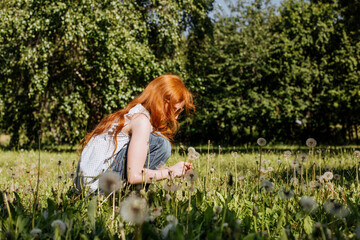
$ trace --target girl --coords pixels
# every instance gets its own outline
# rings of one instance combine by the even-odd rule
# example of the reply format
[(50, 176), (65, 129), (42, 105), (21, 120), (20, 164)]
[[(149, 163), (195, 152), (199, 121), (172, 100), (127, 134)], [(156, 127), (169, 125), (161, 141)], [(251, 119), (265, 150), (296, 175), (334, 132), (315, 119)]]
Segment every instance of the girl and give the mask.
[[(171, 153), (171, 147), (170, 143), (178, 127), (177, 119), (179, 115), (185, 108), (187, 112), (194, 109), (192, 95), (187, 89), (179, 77), (175, 75), (167, 74), (154, 79), (137, 98), (131, 101), (125, 108), (105, 117), (93, 131), (87, 134), (83, 141), (83, 148), (78, 166), (78, 172), (81, 177), (76, 181), (78, 188), (85, 184), (90, 186), (91, 191), (98, 190), (98, 176), (102, 173), (108, 171), (114, 171), (131, 184), (136, 184), (164, 179), (171, 175), (175, 177), (182, 177), (187, 170), (191, 168), (191, 164), (186, 162), (179, 162), (172, 166), (160, 169), (160, 166), (164, 165)], [(79, 179), (84, 180), (80, 185)]]

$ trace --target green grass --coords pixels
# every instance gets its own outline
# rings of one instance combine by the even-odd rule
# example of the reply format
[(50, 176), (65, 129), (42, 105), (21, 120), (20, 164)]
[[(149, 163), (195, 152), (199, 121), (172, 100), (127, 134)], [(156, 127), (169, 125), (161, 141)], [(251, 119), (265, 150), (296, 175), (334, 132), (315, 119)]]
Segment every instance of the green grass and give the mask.
[[(132, 193), (129, 187), (115, 194), (116, 198), (105, 194), (96, 195), (80, 194), (74, 191), (72, 175), (76, 168), (78, 156), (75, 152), (58, 152), (40, 151), (40, 178), (37, 202), (36, 197), (39, 151), (0, 151), (1, 187), (0, 238), (25, 239), (34, 238), (30, 233), (34, 227), (43, 230), (38, 239), (112, 239), (127, 238), (162, 239), (161, 234), (164, 229), (171, 229), (167, 237), (171, 239), (247, 239), (272, 239), (276, 238), (287, 239), (356, 239), (360, 233), (360, 194), (357, 176), (360, 158), (354, 156), (355, 146), (316, 148), (311, 155), (308, 148), (295, 146), (272, 146), (261, 149), (262, 167), (273, 171), (259, 175), (260, 152), (258, 147), (246, 148), (246, 146), (225, 148), (201, 146), (196, 149), (201, 153), (200, 158), (193, 161), (193, 165), (199, 177), (195, 182), (188, 182), (184, 179), (175, 179), (168, 184), (178, 184), (183, 187), (175, 192), (164, 191), (163, 182), (156, 182), (138, 192), (138, 197), (146, 199), (150, 212), (144, 224), (135, 225), (124, 221), (130, 216), (122, 216), (119, 211), (124, 201)], [(319, 188), (310, 189), (308, 184), (326, 171), (330, 171), (340, 179), (322, 182)], [(304, 163), (303, 170), (294, 171), (289, 164), (301, 152), (309, 154), (308, 161)], [(317, 202), (317, 209), (310, 213), (305, 211), (300, 201), (303, 196), (308, 196)], [(167, 166), (179, 161), (187, 161), (186, 153), (181, 153), (180, 147), (176, 146)], [(67, 226), (65, 233), (61, 233), (60, 229), (51, 227), (52, 221), (61, 219)], [(287, 200), (282, 200), (278, 193), (284, 189), (292, 190), (295, 196)], [(179, 223), (170, 225), (167, 219), (167, 215), (174, 215)], [(285, 149), (292, 149), (292, 157), (286, 161), (283, 154)], [(289, 180), (295, 176), (302, 184), (292, 185)], [(264, 179), (273, 183), (266, 192)], [(162, 210), (159, 216), (153, 215), (160, 206)], [(331, 211), (326, 211), (324, 205), (328, 206)], [(230, 153), (236, 151), (238, 155)]]

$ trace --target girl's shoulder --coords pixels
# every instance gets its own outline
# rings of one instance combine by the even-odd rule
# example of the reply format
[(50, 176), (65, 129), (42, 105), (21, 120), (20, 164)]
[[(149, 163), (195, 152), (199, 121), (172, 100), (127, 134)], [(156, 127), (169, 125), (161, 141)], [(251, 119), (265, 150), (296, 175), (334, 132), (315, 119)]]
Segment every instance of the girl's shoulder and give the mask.
[(129, 110), (129, 112), (124, 115), (125, 121), (125, 125), (129, 122), (134, 115), (139, 114), (144, 114), (150, 121), (150, 113), (141, 105), (143, 104), (138, 104)]

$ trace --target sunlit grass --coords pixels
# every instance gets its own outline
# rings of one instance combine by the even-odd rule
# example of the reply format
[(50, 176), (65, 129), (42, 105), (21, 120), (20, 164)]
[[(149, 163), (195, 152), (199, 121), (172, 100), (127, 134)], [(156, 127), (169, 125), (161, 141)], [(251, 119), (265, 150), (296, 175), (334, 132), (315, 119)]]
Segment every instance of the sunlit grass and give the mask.
[[(287, 146), (265, 146), (260, 157), (259, 147), (232, 147), (225, 148), (209, 146), (196, 147), (201, 156), (192, 162), (198, 177), (193, 183), (183, 179), (174, 179), (168, 182), (167, 186), (177, 185), (164, 191), (164, 182), (156, 182), (147, 187), (139, 186), (138, 198), (145, 198), (148, 205), (146, 222), (133, 225), (123, 220), (133, 218), (138, 206), (134, 206), (135, 212), (132, 218), (120, 215), (122, 203), (129, 195), (131, 191), (128, 187), (113, 195), (82, 195), (73, 190), (73, 178), (79, 156), (74, 152), (27, 151), (27, 150), (0, 152), (1, 190), (7, 193), (1, 200), (4, 206), (1, 212), (2, 236), (16, 236), (22, 238), (31, 238), (30, 231), (34, 228), (42, 229), (41, 238), (58, 237), (73, 239), (86, 236), (90, 238), (140, 238), (160, 239), (165, 236), (176, 239), (184, 236), (190, 239), (217, 238), (243, 238), (247, 236), (251, 239), (257, 236), (270, 239), (282, 237), (302, 239), (319, 237), (323, 239), (355, 238), (360, 224), (360, 201), (358, 179), (359, 158), (354, 155), (355, 147), (317, 147), (312, 150), (307, 147)], [(174, 146), (172, 155), (167, 165), (180, 161), (189, 161), (187, 152), (178, 146)], [(299, 157), (300, 153), (307, 154), (307, 159), (302, 168), (293, 169), (290, 163), (295, 160), (301, 163)], [(62, 235), (60, 230), (50, 225), (57, 218), (65, 222), (67, 229)], [(38, 166), (40, 156), (39, 204), (35, 206)], [(311, 207), (311, 199), (316, 203), (316, 210), (306, 211), (307, 207)], [(291, 157), (286, 159), (283, 152), (287, 149), (291, 150)], [(324, 172), (331, 172), (332, 179), (324, 180)], [(19, 196), (18, 200), (14, 192)]]

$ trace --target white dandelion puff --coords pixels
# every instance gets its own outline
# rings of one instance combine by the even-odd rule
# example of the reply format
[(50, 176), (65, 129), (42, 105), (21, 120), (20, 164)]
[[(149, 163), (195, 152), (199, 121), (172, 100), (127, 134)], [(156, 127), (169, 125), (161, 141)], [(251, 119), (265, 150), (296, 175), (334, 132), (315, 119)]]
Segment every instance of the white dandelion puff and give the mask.
[(333, 178), (333, 173), (331, 172), (325, 172), (323, 175), (324, 179), (328, 181), (332, 180)]
[(279, 194), (280, 198), (283, 200), (288, 200), (293, 197), (294, 197), (294, 192), (290, 190), (284, 189), (280, 189)]
[(145, 220), (148, 215), (148, 205), (146, 200), (142, 198), (132, 195), (125, 199), (120, 205), (120, 213), (123, 219), (127, 222), (138, 224), (142, 224)]
[(58, 219), (56, 220), (55, 220), (51, 223), (51, 227), (56, 228), (58, 228), (60, 233), (60, 234), (64, 234), (66, 231), (66, 225), (62, 220)]
[(110, 171), (109, 171), (100, 175), (99, 180), (99, 188), (106, 193), (110, 193), (114, 191), (118, 191), (122, 188), (123, 184), (121, 177), (118, 173)]
[(324, 209), (329, 213), (335, 216), (340, 218), (344, 218), (349, 215), (350, 211), (343, 205), (335, 200), (330, 200), (330, 201), (324, 204)]
[(306, 145), (309, 147), (314, 148), (312, 147), (316, 147), (317, 143), (317, 141), (313, 138), (308, 138), (306, 141)]
[(285, 159), (289, 159), (290, 158), (292, 154), (291, 151), (288, 150), (284, 152), (284, 157)]
[(312, 213), (316, 211), (318, 207), (318, 205), (316, 201), (310, 197), (302, 197), (300, 201), (300, 203), (303, 208), (305, 212)]
[(39, 237), (41, 235), (42, 231), (41, 229), (37, 228), (33, 228), (30, 232), (30, 234), (34, 237)]
[(191, 169), (187, 171), (185, 175), (185, 180), (191, 182), (193, 182), (197, 180), (198, 179), (198, 175), (196, 171), (193, 169)]
[(215, 212), (213, 213), (217, 215), (220, 214), (222, 211), (222, 207), (220, 206), (214, 206), (213, 211)]
[(266, 139), (262, 138), (258, 138), (257, 140), (257, 144), (262, 147), (266, 145), (267, 142)]
[(297, 168), (299, 166), (299, 162), (296, 160), (294, 160), (290, 162), (290, 166), (293, 168)]
[(272, 192), (274, 188), (273, 183), (269, 181), (265, 180), (263, 181), (262, 181), (260, 185), (267, 191), (265, 192)]
[(298, 155), (298, 158), (299, 162), (303, 163), (307, 162), (308, 158), (308, 155), (304, 153), (302, 153)]

